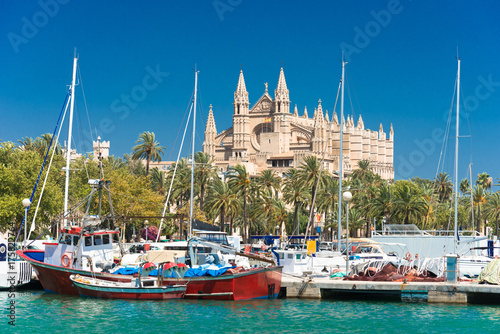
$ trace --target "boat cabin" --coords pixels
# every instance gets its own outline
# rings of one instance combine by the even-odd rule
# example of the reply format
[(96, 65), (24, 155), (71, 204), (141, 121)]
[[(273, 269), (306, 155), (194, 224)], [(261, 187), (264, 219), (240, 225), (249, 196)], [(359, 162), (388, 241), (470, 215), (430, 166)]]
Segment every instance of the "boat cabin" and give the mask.
[(62, 228), (58, 242), (48, 242), (44, 243), (45, 247), (44, 263), (70, 268), (87, 270), (91, 270), (101, 271), (96, 267), (97, 263), (113, 262), (113, 236), (118, 235), (119, 231), (101, 230), (81, 233), (81, 227)]

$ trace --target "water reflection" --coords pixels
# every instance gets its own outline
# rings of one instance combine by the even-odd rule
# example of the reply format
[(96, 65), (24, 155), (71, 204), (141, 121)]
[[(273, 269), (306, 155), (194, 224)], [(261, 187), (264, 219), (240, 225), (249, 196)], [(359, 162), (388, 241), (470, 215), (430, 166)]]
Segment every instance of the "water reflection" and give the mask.
[[(138, 301), (92, 299), (36, 292), (22, 292), (16, 297), (17, 323), (22, 332), (43, 332), (42, 328), (50, 328), (52, 332), (98, 332), (106, 333), (130, 331), (134, 332), (140, 329), (173, 333), (184, 333), (189, 331), (204, 332), (259, 333), (276, 332), (294, 333), (303, 332), (366, 332), (382, 328), (384, 333), (396, 333), (405, 332), (426, 333), (431, 332), (450, 333), (460, 331), (477, 331), (493, 327), (500, 318), (500, 306), (458, 305), (361, 301), (300, 300), (296, 299), (280, 300), (220, 301), (190, 300)], [(0, 292), (0, 300), (4, 306), (8, 299), (6, 292)]]

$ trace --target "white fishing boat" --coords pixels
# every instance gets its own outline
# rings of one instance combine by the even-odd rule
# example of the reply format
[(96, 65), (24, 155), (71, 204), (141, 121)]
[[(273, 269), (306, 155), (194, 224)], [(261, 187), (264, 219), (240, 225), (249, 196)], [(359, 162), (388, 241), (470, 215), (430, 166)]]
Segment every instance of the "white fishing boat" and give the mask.
[(10, 290), (27, 284), (31, 281), (32, 275), (32, 270), (29, 263), (20, 259), (15, 252), (14, 247), (14, 243), (10, 243), (6, 240), (0, 237), (0, 290)]

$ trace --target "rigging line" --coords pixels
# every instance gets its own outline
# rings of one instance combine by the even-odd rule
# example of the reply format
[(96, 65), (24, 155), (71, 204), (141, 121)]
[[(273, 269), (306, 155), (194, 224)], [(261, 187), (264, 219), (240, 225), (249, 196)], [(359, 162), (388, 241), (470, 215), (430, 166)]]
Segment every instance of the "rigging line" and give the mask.
[[(186, 115), (190, 115), (191, 111), (190, 110), (190, 106), (192, 109), (192, 103), (194, 96), (194, 89), (193, 91), (188, 104), (185, 111), (181, 124), (184, 124), (185, 118), (186, 120)], [(174, 151), (175, 146), (181, 132), (182, 127), (179, 127), (179, 128), (178, 132), (174, 141), (174, 145), (173, 143), (172, 148), (168, 157), (168, 160), (170, 160), (172, 155)], [(189, 123), (189, 119), (188, 122), (186, 123)], [(181, 146), (182, 148), (182, 143)]]
[[(350, 105), (351, 107), (351, 115), (354, 123), (354, 121), (355, 111), (353, 107), (352, 101), (350, 93), (350, 88), (348, 78), (346, 73), (346, 78), (347, 90), (349, 98)], [(354, 124), (353, 125), (354, 127)]]
[(360, 115), (362, 114), (361, 109), (359, 102), (357, 98), (356, 92), (355, 91), (353, 87), (353, 93), (355, 97), (355, 100), (358, 106), (359, 113)]
[[(466, 102), (465, 104), (465, 99), (462, 99), (463, 109), (465, 113), (468, 127), (469, 131), (470, 139), (470, 163), (472, 163), (473, 159), (473, 141), (471, 125), (471, 121), (469, 118), (469, 114), (467, 111)], [(461, 90), (462, 96), (465, 96), (462, 89), (462, 85), (461, 87)]]
[[(93, 192), (92, 192), (88, 195), (79, 203), (71, 210), (66, 213), (67, 214), (62, 213), (62, 217), (59, 219), (62, 219), (69, 216), (69, 215), (77, 209), (95, 193)], [(34, 243), (33, 242), (37, 240), (47, 232), (56, 224), (59, 222), (57, 219), (58, 216), (56, 216), (55, 220), (50, 227), (49, 227), (43, 231), (32, 241), (27, 245), (29, 246)]]
[[(57, 121), (48, 147), (46, 152), (45, 157), (36, 182), (34, 187), (30, 198), (30, 202), (32, 202), (39, 181), (45, 165), (45, 163), (54, 139), (55, 133), (59, 125), (66, 104), (70, 95), (69, 90), (68, 90), (67, 94)], [(18, 239), (22, 228), (25, 223), (29, 209), (30, 206), (28, 206), (25, 211), (25, 217), (23, 217), (23, 219), (16, 237), (15, 241), (16, 243)]]
[(339, 83), (339, 87), (338, 89), (336, 98), (333, 111), (332, 115), (332, 119), (333, 121), (333, 116), (336, 112), (336, 108), (338, 101), (340, 91), (342, 82), (342, 79), (340, 79)]
[[(84, 138), (83, 137), (83, 133), (82, 124), (79, 111), (78, 104), (76, 104), (76, 110), (78, 122), (79, 132), (79, 138), (81, 143), (83, 143), (84, 155), (87, 151)], [(85, 160), (86, 160), (84, 157), (83, 162), (87, 177), (87, 181), (88, 180), (90, 179), (89, 174)], [(74, 140), (74, 138), (71, 139)]]
[(84, 92), (83, 81), (80, 70), (80, 65), (79, 63), (77, 64), (78, 76), (80, 80), (81, 86), (84, 102), (87, 118), (90, 132), (91, 138), (92, 142), (93, 140), (93, 136), (92, 134), (90, 121), (87, 104), (86, 101), (86, 97)]
[(447, 143), (450, 129), (451, 125), (451, 121), (453, 106), (457, 89), (457, 81), (456, 79), (453, 94), (451, 101), (450, 110), (448, 115), (447, 126), (445, 132), (445, 137), (443, 140), (442, 148), (441, 150), (437, 168), (436, 175), (436, 177), (439, 172), (439, 169), (441, 165), (441, 161), (443, 158), (443, 168), (444, 166), (444, 162), (443, 151), (444, 151), (446, 155), (446, 151), (445, 148), (447, 147)]
[[(174, 182), (177, 169), (179, 162), (180, 157), (186, 134), (188, 127), (192, 111), (194, 106), (191, 102), (191, 107), (189, 111), (187, 120), (182, 139), (181, 144), (181, 146), (178, 153), (177, 160), (175, 164), (174, 170), (171, 181), (168, 194), (167, 193), (167, 198), (165, 202), (162, 214), (162, 217), (164, 217), (167, 208), (171, 193), (173, 184)], [(164, 218), (162, 218), (160, 224), (156, 241), (158, 241), (161, 230), (163, 223)], [(194, 94), (194, 90), (191, 99), (192, 102), (193, 100)]]
[[(35, 222), (39, 208), (43, 195), (45, 187), (50, 171), (54, 155), (57, 149), (57, 143), (56, 143), (53, 148), (53, 149), (50, 160), (47, 170), (42, 188), (39, 197), (38, 201), (33, 218), (31, 228), (30, 226), (30, 231), (28, 235), (28, 241), (32, 231), (34, 230)], [(64, 122), (65, 116), (70, 102), (69, 98), (68, 100), (62, 117), (61, 124), (65, 123)], [(55, 138), (59, 138), (60, 133), (62, 129), (60, 126), (58, 130), (57, 137)]]

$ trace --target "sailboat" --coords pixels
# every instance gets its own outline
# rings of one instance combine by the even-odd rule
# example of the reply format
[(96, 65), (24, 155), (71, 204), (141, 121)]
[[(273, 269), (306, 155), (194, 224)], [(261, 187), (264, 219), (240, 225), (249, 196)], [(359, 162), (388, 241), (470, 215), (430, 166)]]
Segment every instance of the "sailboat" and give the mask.
[[(118, 231), (102, 229), (100, 226), (101, 222), (101, 200), (104, 189), (108, 192), (112, 214), (114, 217), (109, 188), (110, 181), (100, 180), (89, 180), (91, 191), (87, 198), (87, 209), (79, 227), (70, 222), (69, 216), (71, 212), (68, 207), (69, 168), (71, 148), (71, 132), (73, 116), (76, 72), (78, 59), (75, 55), (73, 66), (73, 73), (72, 77), (68, 143), (66, 152), (67, 156), (63, 225), (58, 231), (60, 235), (57, 242), (44, 242), (45, 250), (34, 250), (28, 249), (18, 250), (17, 254), (32, 265), (44, 289), (49, 292), (78, 295), (69, 277), (73, 274), (84, 276), (93, 276), (99, 278), (123, 282), (130, 282), (132, 277), (109, 274), (109, 270), (115, 266), (113, 260), (113, 240), (119, 233)], [(97, 216), (88, 216), (90, 204), (95, 194), (99, 194), (99, 212)]]
[[(459, 118), (460, 86), (460, 58), (458, 58), (457, 83), (457, 94), (456, 117), (455, 149), (454, 172), (454, 238), (455, 246), (454, 253), (458, 255), (458, 251), (457, 248), (459, 244), (458, 223), (458, 195), (459, 191), (458, 184), (458, 166), (459, 144)], [(478, 277), (483, 268), (492, 260), (490, 257), (477, 255), (458, 256), (458, 267), (459, 275), (471, 278)]]

